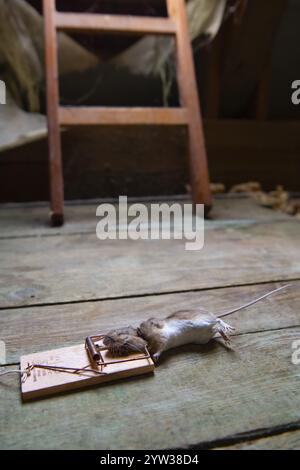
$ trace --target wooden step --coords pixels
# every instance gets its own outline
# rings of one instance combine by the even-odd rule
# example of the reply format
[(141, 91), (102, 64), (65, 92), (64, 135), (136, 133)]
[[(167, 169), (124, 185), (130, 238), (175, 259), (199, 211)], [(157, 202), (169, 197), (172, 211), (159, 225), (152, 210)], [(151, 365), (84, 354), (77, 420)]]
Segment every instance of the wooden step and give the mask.
[(186, 125), (188, 122), (188, 114), (187, 109), (183, 108), (124, 108), (102, 107), (59, 107), (59, 121), (61, 125), (71, 126), (94, 125), (181, 125)]
[(72, 32), (99, 32), (131, 34), (141, 35), (145, 34), (166, 35), (172, 35), (176, 34), (176, 26), (174, 21), (168, 18), (159, 18), (117, 15), (90, 14), (74, 13), (65, 13), (55, 12), (55, 24), (57, 29)]

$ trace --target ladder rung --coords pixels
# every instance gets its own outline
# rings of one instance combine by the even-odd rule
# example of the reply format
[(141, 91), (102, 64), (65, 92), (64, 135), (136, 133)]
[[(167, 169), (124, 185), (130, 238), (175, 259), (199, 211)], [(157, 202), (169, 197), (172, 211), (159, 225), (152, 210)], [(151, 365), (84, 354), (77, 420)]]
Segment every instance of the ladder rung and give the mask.
[(59, 121), (61, 125), (71, 126), (82, 125), (152, 125), (184, 125), (188, 123), (188, 114), (186, 108), (119, 108), (97, 107), (59, 107)]
[(72, 32), (88, 32), (92, 31), (97, 32), (124, 33), (141, 35), (146, 34), (172, 35), (176, 33), (176, 26), (172, 19), (166, 18), (138, 17), (139, 16), (119, 15), (87, 14), (75, 13), (67, 13), (55, 12), (55, 22), (57, 29)]

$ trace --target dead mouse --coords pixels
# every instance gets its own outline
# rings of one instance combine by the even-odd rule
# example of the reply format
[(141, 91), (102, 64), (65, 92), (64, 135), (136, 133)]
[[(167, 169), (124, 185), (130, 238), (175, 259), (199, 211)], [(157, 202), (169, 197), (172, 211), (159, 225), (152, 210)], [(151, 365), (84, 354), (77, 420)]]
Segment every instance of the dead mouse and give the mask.
[(217, 316), (202, 309), (188, 310), (184, 310), (176, 312), (164, 319), (151, 318), (140, 325), (137, 329), (130, 327), (124, 329), (114, 330), (107, 335), (107, 339), (104, 340), (104, 344), (115, 353), (121, 355), (132, 352), (145, 350), (145, 346), (147, 345), (154, 360), (157, 361), (162, 353), (169, 349), (187, 344), (205, 344), (215, 338), (222, 337), (227, 345), (230, 343), (230, 333), (235, 329), (221, 319), (225, 317), (252, 305), (267, 297), (288, 287), (287, 285), (271, 291), (260, 297), (239, 307), (230, 310)]

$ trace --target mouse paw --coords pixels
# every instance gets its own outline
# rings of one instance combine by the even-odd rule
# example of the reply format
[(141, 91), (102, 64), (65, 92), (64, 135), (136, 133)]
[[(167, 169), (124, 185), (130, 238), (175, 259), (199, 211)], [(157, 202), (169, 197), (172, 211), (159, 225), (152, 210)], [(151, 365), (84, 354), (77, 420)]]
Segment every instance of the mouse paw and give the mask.
[(152, 355), (152, 358), (155, 364), (157, 364), (159, 360), (161, 353), (159, 352), (155, 353)]
[(235, 330), (236, 332), (236, 329), (232, 327), (230, 327), (225, 330), (228, 335), (234, 332)]
[(225, 323), (225, 322), (221, 320), (220, 324), (223, 328), (223, 330), (227, 333), (229, 333), (235, 331), (236, 329), (227, 323)]
[(234, 347), (232, 345), (231, 341), (227, 342), (224, 342), (224, 346), (227, 350), (232, 351), (234, 351)]

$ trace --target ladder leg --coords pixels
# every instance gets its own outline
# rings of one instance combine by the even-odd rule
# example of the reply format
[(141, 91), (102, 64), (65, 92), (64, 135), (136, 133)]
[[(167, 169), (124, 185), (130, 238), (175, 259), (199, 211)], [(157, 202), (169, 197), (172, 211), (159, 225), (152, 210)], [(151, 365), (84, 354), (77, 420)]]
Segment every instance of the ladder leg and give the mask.
[(175, 22), (177, 26), (176, 40), (177, 58), (177, 73), (181, 104), (187, 108), (189, 117), (188, 131), (189, 135), (190, 157), (190, 168), (192, 192), (194, 203), (205, 204), (208, 213), (212, 204), (212, 200), (210, 188), (208, 166), (203, 128), (196, 78), (192, 49), (189, 36), (188, 24), (184, 0), (167, 0), (168, 14)]
[(64, 200), (63, 177), (61, 143), (59, 121), (58, 114), (59, 100), (58, 77), (57, 42), (57, 35), (54, 21), (55, 7), (55, 0), (43, 0), (45, 28), (45, 53), (47, 105), (48, 125), (49, 164), (50, 180), (50, 204), (51, 208), (50, 219), (52, 226), (61, 226), (64, 221)]

